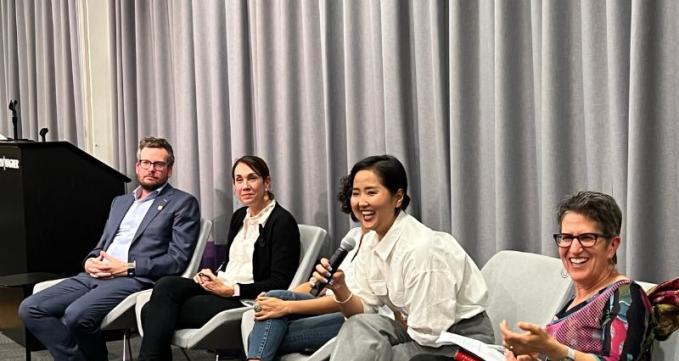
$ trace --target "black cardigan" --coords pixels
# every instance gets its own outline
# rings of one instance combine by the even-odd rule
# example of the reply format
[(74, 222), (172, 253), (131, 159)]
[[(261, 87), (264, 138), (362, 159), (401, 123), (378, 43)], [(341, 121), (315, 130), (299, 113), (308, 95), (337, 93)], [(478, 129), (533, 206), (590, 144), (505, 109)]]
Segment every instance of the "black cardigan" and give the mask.
[[(239, 284), (241, 298), (255, 298), (262, 292), (277, 289), (288, 289), (299, 265), (300, 253), (300, 236), (297, 222), (289, 212), (277, 203), (268, 218), (264, 227), (260, 227), (260, 234), (255, 244), (253, 256), (253, 274), (254, 284)], [(224, 271), (229, 260), (229, 251), (233, 241), (238, 232), (242, 228), (246, 213), (247, 206), (234, 211), (229, 228), (225, 262), (218, 268)]]

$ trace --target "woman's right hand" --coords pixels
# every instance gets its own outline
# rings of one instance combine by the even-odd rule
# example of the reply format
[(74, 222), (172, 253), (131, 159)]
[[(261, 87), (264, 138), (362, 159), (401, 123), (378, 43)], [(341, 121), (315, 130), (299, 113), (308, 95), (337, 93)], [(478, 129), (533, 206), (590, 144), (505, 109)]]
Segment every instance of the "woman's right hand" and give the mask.
[(313, 273), (312, 278), (315, 279), (315, 283), (321, 282), (322, 283), (328, 283), (327, 287), (334, 291), (340, 289), (346, 288), (344, 273), (341, 269), (336, 270), (331, 276), (332, 268), (328, 259), (326, 258), (322, 258), (319, 264), (317, 264), (314, 272)]
[(209, 269), (205, 268), (198, 272), (193, 278), (193, 280), (197, 283), (201, 285), (205, 282), (210, 280), (210, 279), (207, 275), (209, 271), (210, 275), (213, 272)]
[(211, 270), (206, 268), (202, 270), (194, 277), (194, 281), (200, 285), (205, 291), (221, 297), (232, 297), (235, 291), (233, 286), (226, 284), (214, 274)]

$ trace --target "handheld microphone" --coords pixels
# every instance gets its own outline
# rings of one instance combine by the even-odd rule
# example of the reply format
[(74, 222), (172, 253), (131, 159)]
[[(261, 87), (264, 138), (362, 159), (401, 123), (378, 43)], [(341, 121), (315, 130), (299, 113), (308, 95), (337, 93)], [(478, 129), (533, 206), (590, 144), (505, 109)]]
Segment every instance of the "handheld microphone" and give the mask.
[[(354, 248), (356, 244), (356, 240), (352, 237), (349, 236), (344, 238), (341, 242), (340, 246), (330, 258), (329, 261), (332, 268), (331, 275), (329, 278), (330, 279), (337, 269), (341, 264), (349, 252)], [(318, 296), (323, 289), (327, 286), (327, 283), (318, 282), (313, 287), (310, 292), (314, 296)]]

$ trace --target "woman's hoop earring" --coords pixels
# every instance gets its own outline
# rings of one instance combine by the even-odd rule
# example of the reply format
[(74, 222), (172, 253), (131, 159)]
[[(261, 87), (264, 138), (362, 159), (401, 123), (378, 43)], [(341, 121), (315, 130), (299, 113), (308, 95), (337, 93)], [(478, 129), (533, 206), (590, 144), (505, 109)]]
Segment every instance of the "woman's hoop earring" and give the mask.
[(566, 278), (568, 277), (568, 274), (565, 269), (562, 269), (561, 272), (561, 277), (565, 279)]

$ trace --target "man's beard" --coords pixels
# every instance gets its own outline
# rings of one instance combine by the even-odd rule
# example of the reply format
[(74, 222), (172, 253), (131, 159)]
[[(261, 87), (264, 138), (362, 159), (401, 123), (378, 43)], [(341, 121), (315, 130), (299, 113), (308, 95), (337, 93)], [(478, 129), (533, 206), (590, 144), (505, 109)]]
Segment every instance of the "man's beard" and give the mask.
[(154, 183), (147, 183), (140, 179), (139, 182), (140, 186), (145, 190), (150, 192), (155, 190), (161, 187), (166, 181), (167, 180), (163, 181), (164, 180), (157, 178), (153, 178), (157, 181)]
[(161, 187), (162, 185), (161, 183), (149, 184), (140, 183), (140, 185), (144, 190), (149, 191), (153, 191)]

